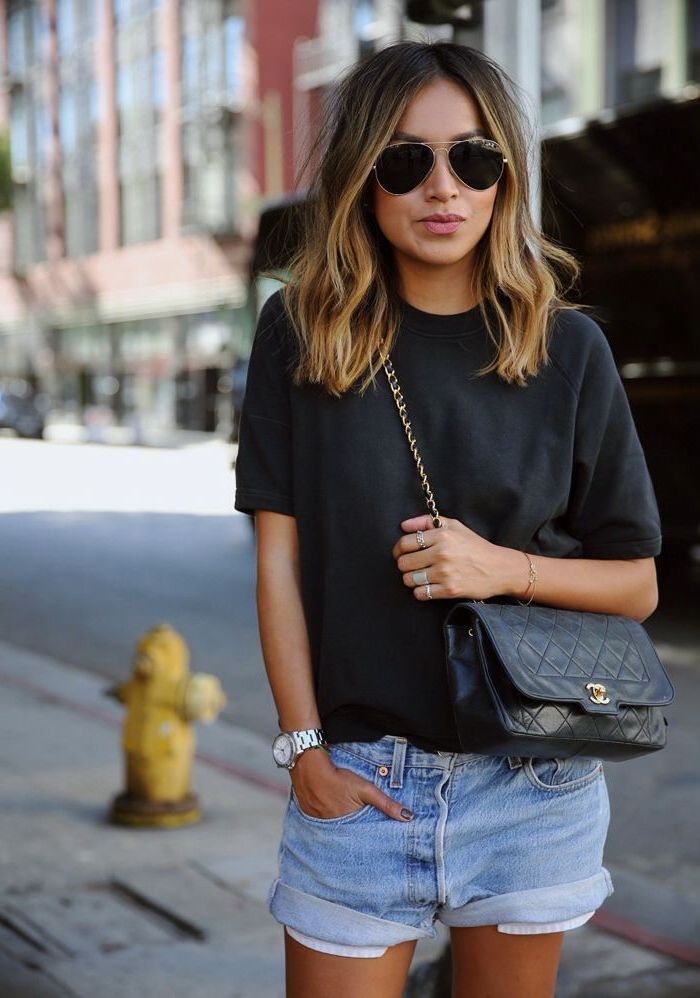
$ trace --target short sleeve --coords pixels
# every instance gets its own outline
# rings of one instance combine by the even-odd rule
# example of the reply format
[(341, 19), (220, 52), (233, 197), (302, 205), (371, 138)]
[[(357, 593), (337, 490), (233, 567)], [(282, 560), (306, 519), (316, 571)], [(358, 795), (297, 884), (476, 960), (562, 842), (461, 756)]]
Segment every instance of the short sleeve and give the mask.
[(234, 508), (251, 516), (257, 510), (268, 510), (294, 516), (292, 480), (292, 451), (290, 401), (291, 370), (290, 331), (280, 292), (276, 292), (264, 305), (258, 321), (250, 354), (246, 385), (240, 420), (238, 449), (235, 466), (236, 486)]
[(661, 530), (657, 502), (641, 444), (635, 426), (627, 397), (608, 342), (599, 326), (591, 320), (587, 320), (587, 357), (579, 392), (576, 417), (573, 474), (567, 517), (569, 531), (582, 542), (582, 557), (601, 558), (639, 558), (659, 555), (661, 548)]

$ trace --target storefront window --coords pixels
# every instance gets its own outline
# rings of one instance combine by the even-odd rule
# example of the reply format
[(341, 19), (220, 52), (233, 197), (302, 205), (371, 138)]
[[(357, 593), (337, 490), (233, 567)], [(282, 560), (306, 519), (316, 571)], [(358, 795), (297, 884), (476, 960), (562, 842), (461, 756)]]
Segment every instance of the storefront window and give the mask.
[(700, 81), (700, 0), (687, 0), (687, 76), (689, 80)]
[(21, 77), (26, 73), (29, 65), (27, 37), (28, 31), (29, 5), (25, 3), (11, 5), (8, 14), (8, 64), (11, 75), (15, 77)]
[(226, 81), (225, 86), (228, 100), (234, 105), (242, 106), (244, 102), (245, 72), (244, 59), (245, 23), (243, 17), (230, 15), (226, 17), (224, 26), (225, 36), (225, 53), (224, 68)]
[(96, 252), (98, 244), (97, 137), (98, 110), (94, 62), (94, 40), (95, 22), (93, 5), (85, 0), (59, 0), (56, 9), (58, 41), (60, 50), (59, 69), (60, 92), (59, 101), (59, 125), (62, 153), (62, 178), (64, 195), (66, 252), (69, 257), (80, 257)]
[(15, 0), (7, 5), (8, 55), (8, 68), (11, 80), (9, 124), (14, 194), (15, 264), (19, 272), (46, 258), (44, 193), (47, 177), (47, 146), (49, 134), (45, 81), (47, 49), (45, 12), (27, 0)]
[(14, 174), (21, 176), (29, 171), (32, 161), (32, 157), (30, 153), (28, 113), (27, 103), (24, 94), (18, 92), (12, 101), (10, 124), (12, 163)]
[(215, 232), (231, 231), (235, 227), (239, 212), (236, 175), (238, 168), (239, 123), (238, 114), (243, 100), (244, 62), (244, 22), (236, 3), (231, 0), (213, 0), (209, 3), (194, 4), (181, 0), (182, 38), (181, 61), (183, 104), (184, 216), (185, 226)]
[(57, 30), (59, 49), (62, 57), (69, 56), (76, 40), (75, 0), (57, 0), (56, 7)]
[(542, 122), (546, 125), (575, 114), (578, 102), (577, 82), (580, 77), (581, 45), (578, 30), (576, 0), (555, 0), (542, 5), (541, 22), (541, 94)]
[(652, 0), (608, 0), (606, 9), (607, 59), (607, 104), (611, 107), (653, 99), (660, 93), (662, 68), (667, 44), (668, 21), (671, 5)]
[(117, 100), (119, 124), (119, 163), (121, 222), (121, 243), (126, 245), (158, 239), (161, 233), (159, 142), (162, 113), (165, 101), (165, 72), (163, 52), (160, 43), (160, 23), (158, 5), (149, 0), (131, 0), (130, 4), (122, 3), (116, 11)]

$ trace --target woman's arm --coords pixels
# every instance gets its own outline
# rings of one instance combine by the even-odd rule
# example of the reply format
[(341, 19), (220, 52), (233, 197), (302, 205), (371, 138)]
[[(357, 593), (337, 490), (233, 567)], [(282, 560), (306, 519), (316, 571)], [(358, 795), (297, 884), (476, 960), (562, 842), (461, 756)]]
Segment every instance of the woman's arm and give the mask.
[[(322, 727), (315, 698), (309, 641), (302, 607), (296, 518), (271, 511), (258, 511), (256, 515), (257, 565), (256, 597), (261, 644), (267, 673), (281, 728), (287, 731)], [(304, 756), (318, 754), (308, 751)]]
[[(260, 509), (256, 514), (257, 574), (256, 595), (260, 636), (266, 670), (282, 731), (291, 731), (322, 727), (315, 695), (310, 647), (301, 594), (298, 539), (296, 517)], [(303, 811), (315, 817), (327, 818), (343, 815), (370, 803), (391, 817), (400, 820), (410, 820), (410, 812), (402, 811), (402, 805), (384, 793), (371, 782), (347, 769), (335, 768), (327, 752), (314, 748), (303, 752), (290, 772), (295, 792)]]
[[(653, 557), (621, 560), (555, 558), (529, 554), (538, 574), (533, 602), (569, 609), (627, 616), (641, 622), (651, 615), (658, 605), (658, 591), (655, 561)], [(502, 556), (507, 558), (509, 569), (504, 576), (503, 592), (523, 600), (528, 600), (533, 590), (528, 588), (529, 567), (522, 552), (501, 547)]]
[[(405, 584), (414, 589), (414, 596), (421, 601), (427, 598), (426, 587), (415, 582), (412, 572), (427, 569), (433, 598), (485, 599), (496, 595), (510, 595), (526, 601), (530, 596), (528, 563), (522, 551), (493, 544), (456, 519), (442, 517), (443, 527), (435, 530), (428, 515), (404, 520), (401, 525), (406, 533), (395, 544), (393, 553)], [(628, 616), (641, 622), (653, 613), (658, 603), (658, 592), (654, 557), (618, 559), (555, 558), (530, 554), (538, 575), (533, 602), (568, 609)], [(423, 530), (427, 547), (417, 551), (416, 530)]]

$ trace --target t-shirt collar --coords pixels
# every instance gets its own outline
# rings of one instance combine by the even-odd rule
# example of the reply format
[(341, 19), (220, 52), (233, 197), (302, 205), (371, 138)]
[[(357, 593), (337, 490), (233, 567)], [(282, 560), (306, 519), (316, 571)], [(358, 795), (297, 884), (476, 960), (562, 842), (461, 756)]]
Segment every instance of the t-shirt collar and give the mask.
[(483, 321), (479, 304), (464, 312), (449, 314), (438, 314), (424, 311), (413, 306), (399, 296), (401, 309), (402, 325), (411, 331), (424, 335), (449, 336), (457, 336), (464, 335), (482, 328)]

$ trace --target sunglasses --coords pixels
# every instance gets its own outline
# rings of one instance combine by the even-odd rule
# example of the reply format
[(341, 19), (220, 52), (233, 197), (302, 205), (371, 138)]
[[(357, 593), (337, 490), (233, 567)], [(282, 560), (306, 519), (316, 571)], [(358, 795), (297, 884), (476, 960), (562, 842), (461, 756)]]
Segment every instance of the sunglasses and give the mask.
[(372, 167), (380, 187), (387, 193), (393, 195), (407, 194), (417, 188), (428, 178), (435, 166), (437, 149), (444, 148), (447, 152), (450, 170), (461, 183), (474, 190), (486, 190), (499, 181), (507, 161), (499, 145), (493, 140), (481, 136), (449, 143), (439, 143), (429, 144), (425, 142), (403, 141), (391, 144), (382, 151)]

